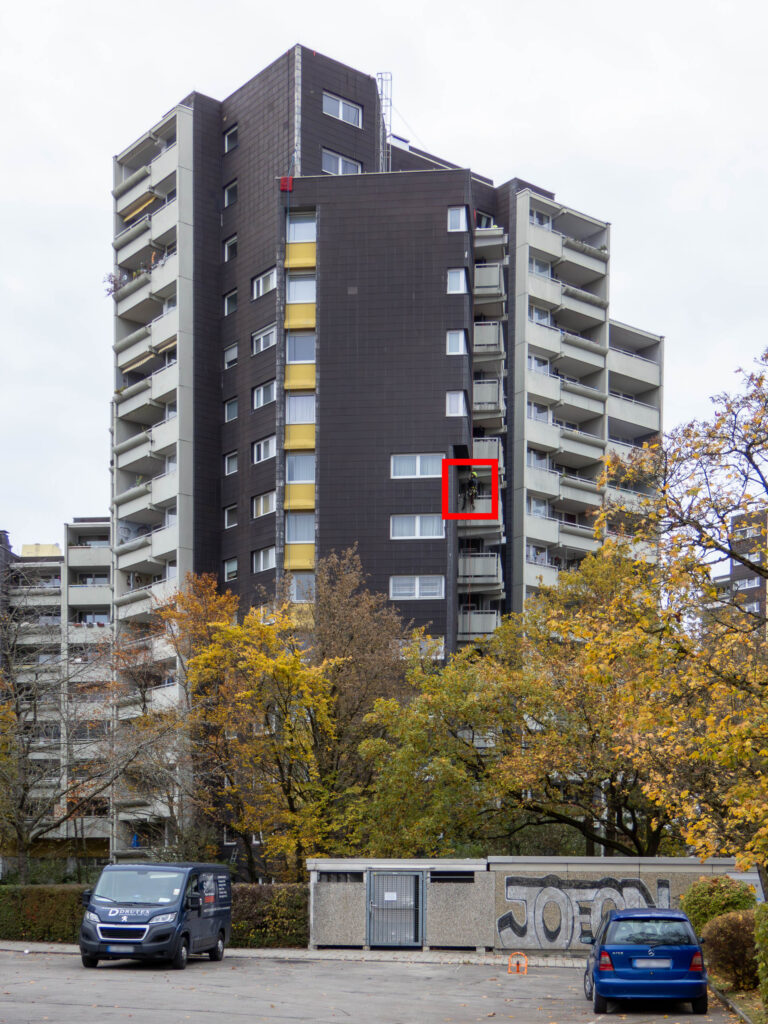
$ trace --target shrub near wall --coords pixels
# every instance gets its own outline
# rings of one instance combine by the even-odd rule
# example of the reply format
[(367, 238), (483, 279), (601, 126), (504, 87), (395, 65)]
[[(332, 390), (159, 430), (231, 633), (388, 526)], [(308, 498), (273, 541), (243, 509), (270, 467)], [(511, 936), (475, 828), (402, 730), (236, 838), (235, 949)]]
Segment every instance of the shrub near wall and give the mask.
[(702, 937), (707, 967), (736, 991), (750, 991), (758, 986), (758, 969), (755, 946), (755, 909), (730, 912), (719, 916), (709, 921), (702, 930)]
[(730, 911), (753, 909), (757, 901), (753, 887), (744, 882), (732, 879), (726, 875), (701, 878), (691, 886), (681, 899), (681, 908), (688, 916), (697, 934), (701, 934), (702, 930), (707, 922), (716, 917)]
[(760, 996), (764, 1007), (768, 1007), (768, 903), (763, 903), (755, 909), (755, 941), (757, 966), (759, 981)]
[(309, 939), (308, 906), (308, 886), (301, 884), (276, 884), (272, 885), (236, 884), (233, 888), (233, 920), (231, 946), (236, 947), (263, 948), (306, 947)]
[(0, 939), (19, 941), (76, 943), (78, 939), (83, 913), (81, 895), (85, 887), (77, 884), (56, 885), (0, 886)]

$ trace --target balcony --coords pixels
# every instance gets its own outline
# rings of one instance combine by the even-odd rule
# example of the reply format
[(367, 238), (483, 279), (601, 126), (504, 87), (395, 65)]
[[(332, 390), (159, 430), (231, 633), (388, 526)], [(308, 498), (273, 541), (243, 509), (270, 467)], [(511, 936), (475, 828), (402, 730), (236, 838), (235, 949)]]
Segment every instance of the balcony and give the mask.
[(487, 380), (474, 380), (473, 385), (473, 422), (491, 430), (499, 430), (504, 426), (505, 422), (506, 405), (503, 390), (503, 382), (497, 378)]
[(545, 404), (559, 402), (561, 390), (559, 377), (546, 371), (533, 370), (529, 368), (526, 374), (526, 385), (529, 396), (543, 400)]
[(559, 537), (558, 520), (547, 516), (541, 516), (532, 514), (528, 512), (525, 517), (525, 527), (526, 539), (537, 544), (557, 544)]
[[(501, 439), (498, 437), (483, 437), (481, 438), (473, 438), (473, 458), (478, 459), (488, 459), (497, 461), (499, 469), (499, 480), (503, 481), (505, 474), (504, 451)], [(479, 475), (487, 473), (486, 467), (477, 467), (477, 471)]]
[(498, 317), (506, 315), (506, 293), (502, 263), (489, 263), (485, 264), (477, 264), (474, 269), (474, 285), (473, 290), (475, 307), (482, 307), (484, 315)]
[(166, 193), (168, 189), (168, 179), (175, 185), (174, 176), (178, 166), (178, 149), (175, 144), (166, 148), (149, 163), (139, 168), (112, 190), (116, 200), (115, 208), (118, 215), (124, 217), (131, 209), (140, 207), (145, 198), (150, 198), (155, 194), (159, 185), (163, 182)]
[(596, 509), (602, 504), (602, 490), (594, 479), (577, 474), (563, 472), (560, 477), (560, 499), (574, 507)]
[(661, 367), (656, 361), (646, 358), (638, 353), (615, 348), (611, 343), (607, 358), (607, 367), (613, 373), (631, 378), (649, 387), (659, 387), (661, 383)]
[(504, 358), (503, 332), (502, 323), (498, 321), (491, 321), (487, 322), (478, 322), (474, 324), (473, 341), (473, 361), (478, 362), (490, 360), (496, 361)]
[(75, 569), (81, 567), (88, 568), (93, 567), (106, 566), (110, 564), (111, 556), (109, 544), (99, 546), (77, 545), (69, 545), (67, 551), (67, 563), (69, 567)]
[(526, 489), (542, 496), (557, 498), (560, 494), (560, 476), (558, 471), (541, 468), (526, 466), (525, 473), (525, 483)]
[(561, 284), (557, 279), (540, 274), (528, 273), (528, 291), (531, 299), (549, 308), (556, 308), (560, 306), (562, 293)]
[(474, 235), (475, 255), (486, 260), (502, 260), (507, 252), (508, 236), (502, 227), (494, 226), (487, 228), (475, 228)]
[(501, 613), (496, 610), (473, 610), (469, 611), (459, 611), (458, 622), (457, 641), (466, 642), (479, 639), (492, 633), (501, 623)]
[(460, 590), (472, 590), (501, 595), (503, 591), (503, 583), (501, 559), (499, 553), (487, 552), (459, 554), (458, 583)]
[(537, 589), (541, 586), (549, 586), (553, 587), (557, 585), (559, 568), (555, 565), (547, 561), (538, 561), (526, 558), (524, 573), (525, 588)]
[[(490, 519), (463, 519), (457, 521), (459, 536), (483, 537), (498, 542), (503, 535), (503, 514), (501, 501), (499, 501), (496, 518)], [(492, 499), (488, 495), (476, 497), (472, 513), (480, 515), (486, 515), (492, 513)], [(470, 510), (458, 508), (458, 512), (466, 512)]]
[(604, 453), (606, 442), (601, 438), (586, 431), (563, 426), (560, 432), (560, 443), (558, 451), (558, 461), (563, 465), (577, 468), (601, 461)]
[(639, 432), (643, 431), (654, 432), (660, 430), (661, 420), (659, 409), (628, 395), (621, 395), (611, 392), (608, 398), (607, 407), (607, 412), (612, 421), (616, 421), (621, 432), (628, 430)]
[(110, 604), (112, 599), (112, 589), (110, 585), (106, 584), (70, 584), (68, 588), (67, 597), (68, 606), (72, 608), (78, 608), (94, 606), (105, 606)]
[(164, 414), (164, 405), (152, 399), (152, 379), (148, 377), (132, 385), (118, 389), (115, 395), (116, 414), (119, 418), (142, 424), (149, 425), (156, 423), (161, 420)]

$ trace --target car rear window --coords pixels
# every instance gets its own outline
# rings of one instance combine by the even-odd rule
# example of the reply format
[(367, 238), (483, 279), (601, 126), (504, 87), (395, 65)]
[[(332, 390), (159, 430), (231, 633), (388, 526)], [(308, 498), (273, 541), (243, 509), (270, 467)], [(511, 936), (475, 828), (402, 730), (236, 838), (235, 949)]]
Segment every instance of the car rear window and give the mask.
[(606, 936), (605, 944), (650, 946), (657, 945), (688, 945), (696, 943), (696, 939), (690, 926), (686, 921), (674, 919), (650, 919), (634, 918), (614, 921), (610, 924)]

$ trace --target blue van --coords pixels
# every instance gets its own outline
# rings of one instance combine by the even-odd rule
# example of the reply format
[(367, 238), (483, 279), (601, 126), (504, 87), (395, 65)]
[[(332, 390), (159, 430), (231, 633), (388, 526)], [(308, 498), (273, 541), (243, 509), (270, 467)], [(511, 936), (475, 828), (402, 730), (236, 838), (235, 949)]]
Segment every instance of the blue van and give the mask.
[(231, 883), (228, 869), (220, 865), (196, 863), (122, 863), (105, 866), (95, 888), (83, 893), (82, 900), (86, 909), (81, 927), (79, 943), (84, 968), (95, 968), (101, 959), (169, 960), (174, 968), (184, 970), (190, 955), (207, 953), (211, 961), (221, 961), (231, 936)]

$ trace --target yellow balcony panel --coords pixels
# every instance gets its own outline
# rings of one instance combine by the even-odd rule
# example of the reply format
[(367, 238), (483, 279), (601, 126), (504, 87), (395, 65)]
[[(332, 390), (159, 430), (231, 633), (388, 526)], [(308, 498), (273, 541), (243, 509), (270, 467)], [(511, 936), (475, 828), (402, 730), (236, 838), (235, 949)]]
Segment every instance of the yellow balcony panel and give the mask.
[(284, 569), (288, 571), (299, 570), (313, 569), (315, 565), (315, 544), (285, 544)]
[(312, 329), (316, 326), (316, 303), (288, 303), (286, 308), (284, 327), (288, 330)]
[(287, 484), (285, 488), (284, 505), (284, 509), (297, 510), (310, 510), (315, 508), (315, 487), (314, 483), (296, 483), (292, 484)]
[(316, 265), (316, 243), (312, 242), (295, 242), (286, 244), (285, 261), (285, 266), (288, 269), (303, 268), (314, 268)]
[(314, 390), (316, 386), (316, 364), (305, 363), (303, 364), (287, 364), (285, 371), (285, 381), (284, 385), (286, 390)]
[(315, 424), (288, 424), (285, 429), (285, 434), (284, 449), (315, 449)]

